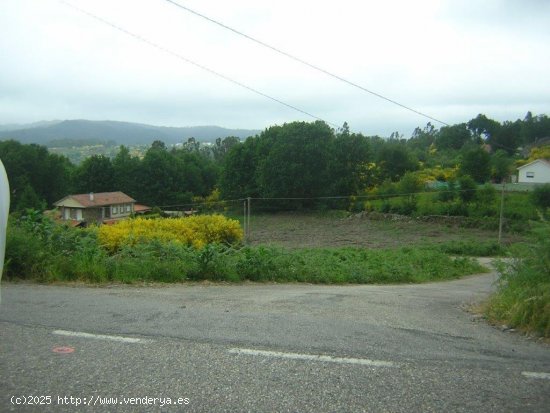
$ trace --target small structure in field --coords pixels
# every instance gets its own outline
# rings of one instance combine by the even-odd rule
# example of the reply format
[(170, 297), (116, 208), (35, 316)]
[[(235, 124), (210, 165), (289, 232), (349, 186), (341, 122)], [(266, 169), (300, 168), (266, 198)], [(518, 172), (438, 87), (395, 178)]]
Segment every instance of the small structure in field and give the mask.
[[(79, 223), (110, 223), (117, 220), (125, 218), (136, 212), (136, 200), (122, 192), (118, 191), (116, 192), (93, 193), (83, 194), (69, 195), (53, 204), (60, 210), (62, 220), (67, 221), (71, 221), (76, 224)], [(145, 206), (140, 206), (141, 210)]]
[(550, 183), (550, 160), (546, 159), (538, 159), (534, 161), (522, 166), (518, 168), (518, 183), (537, 183), (539, 184)]

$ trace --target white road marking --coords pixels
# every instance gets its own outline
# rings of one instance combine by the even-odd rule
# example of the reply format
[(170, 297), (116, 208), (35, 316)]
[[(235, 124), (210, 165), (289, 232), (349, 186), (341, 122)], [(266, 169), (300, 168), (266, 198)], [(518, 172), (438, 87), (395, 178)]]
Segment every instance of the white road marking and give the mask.
[(542, 372), (535, 372), (525, 371), (521, 373), (522, 375), (530, 378), (543, 379), (549, 379), (550, 381), (550, 373)]
[(365, 365), (375, 367), (394, 367), (396, 364), (390, 361), (375, 360), (359, 358), (353, 358), (335, 357), (324, 355), (293, 353), (248, 349), (236, 348), (228, 349), (229, 353), (256, 356), (301, 360), (347, 364)]
[(76, 337), (94, 339), (113, 341), (129, 343), (138, 343), (147, 341), (142, 339), (119, 336), (105, 335), (71, 331), (61, 330), (56, 330), (51, 333), (53, 334), (72, 337)]

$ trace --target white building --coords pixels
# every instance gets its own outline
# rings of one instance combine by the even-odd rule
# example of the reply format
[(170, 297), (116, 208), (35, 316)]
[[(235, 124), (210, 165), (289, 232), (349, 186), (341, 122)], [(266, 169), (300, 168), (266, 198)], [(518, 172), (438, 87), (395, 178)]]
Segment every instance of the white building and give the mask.
[(538, 159), (518, 168), (518, 183), (550, 183), (550, 160), (544, 159)]

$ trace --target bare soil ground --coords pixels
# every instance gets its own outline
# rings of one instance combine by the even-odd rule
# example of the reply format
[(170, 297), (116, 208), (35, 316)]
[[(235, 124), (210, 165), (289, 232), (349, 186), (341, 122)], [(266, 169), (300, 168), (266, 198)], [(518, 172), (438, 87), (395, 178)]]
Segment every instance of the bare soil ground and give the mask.
[[(429, 222), (421, 222), (404, 217), (399, 220), (373, 220), (363, 216), (339, 216), (334, 214), (296, 213), (261, 214), (251, 217), (251, 244), (256, 245), (262, 244), (286, 246), (291, 248), (308, 247), (340, 247), (345, 246), (375, 248), (390, 248), (414, 245), (424, 245), (456, 240), (465, 241), (486, 241), (497, 240), (498, 232), (471, 228), (464, 228), (454, 225)], [(504, 243), (511, 243), (519, 240), (518, 236), (505, 234)]]

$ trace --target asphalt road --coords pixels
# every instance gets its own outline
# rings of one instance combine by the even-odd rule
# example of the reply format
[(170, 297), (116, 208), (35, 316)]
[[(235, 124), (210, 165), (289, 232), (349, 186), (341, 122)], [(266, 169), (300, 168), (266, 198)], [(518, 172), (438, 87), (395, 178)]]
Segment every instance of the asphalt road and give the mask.
[(464, 310), (465, 306), (482, 299), (493, 289), (494, 274), (441, 283), (393, 286), (339, 286), (251, 284), (237, 285), (201, 284), (196, 285), (83, 287), (3, 284), (0, 311), (0, 354), (1, 388), (0, 411), (95, 411), (244, 412), (550, 412), (550, 348), (545, 344), (491, 326)]

